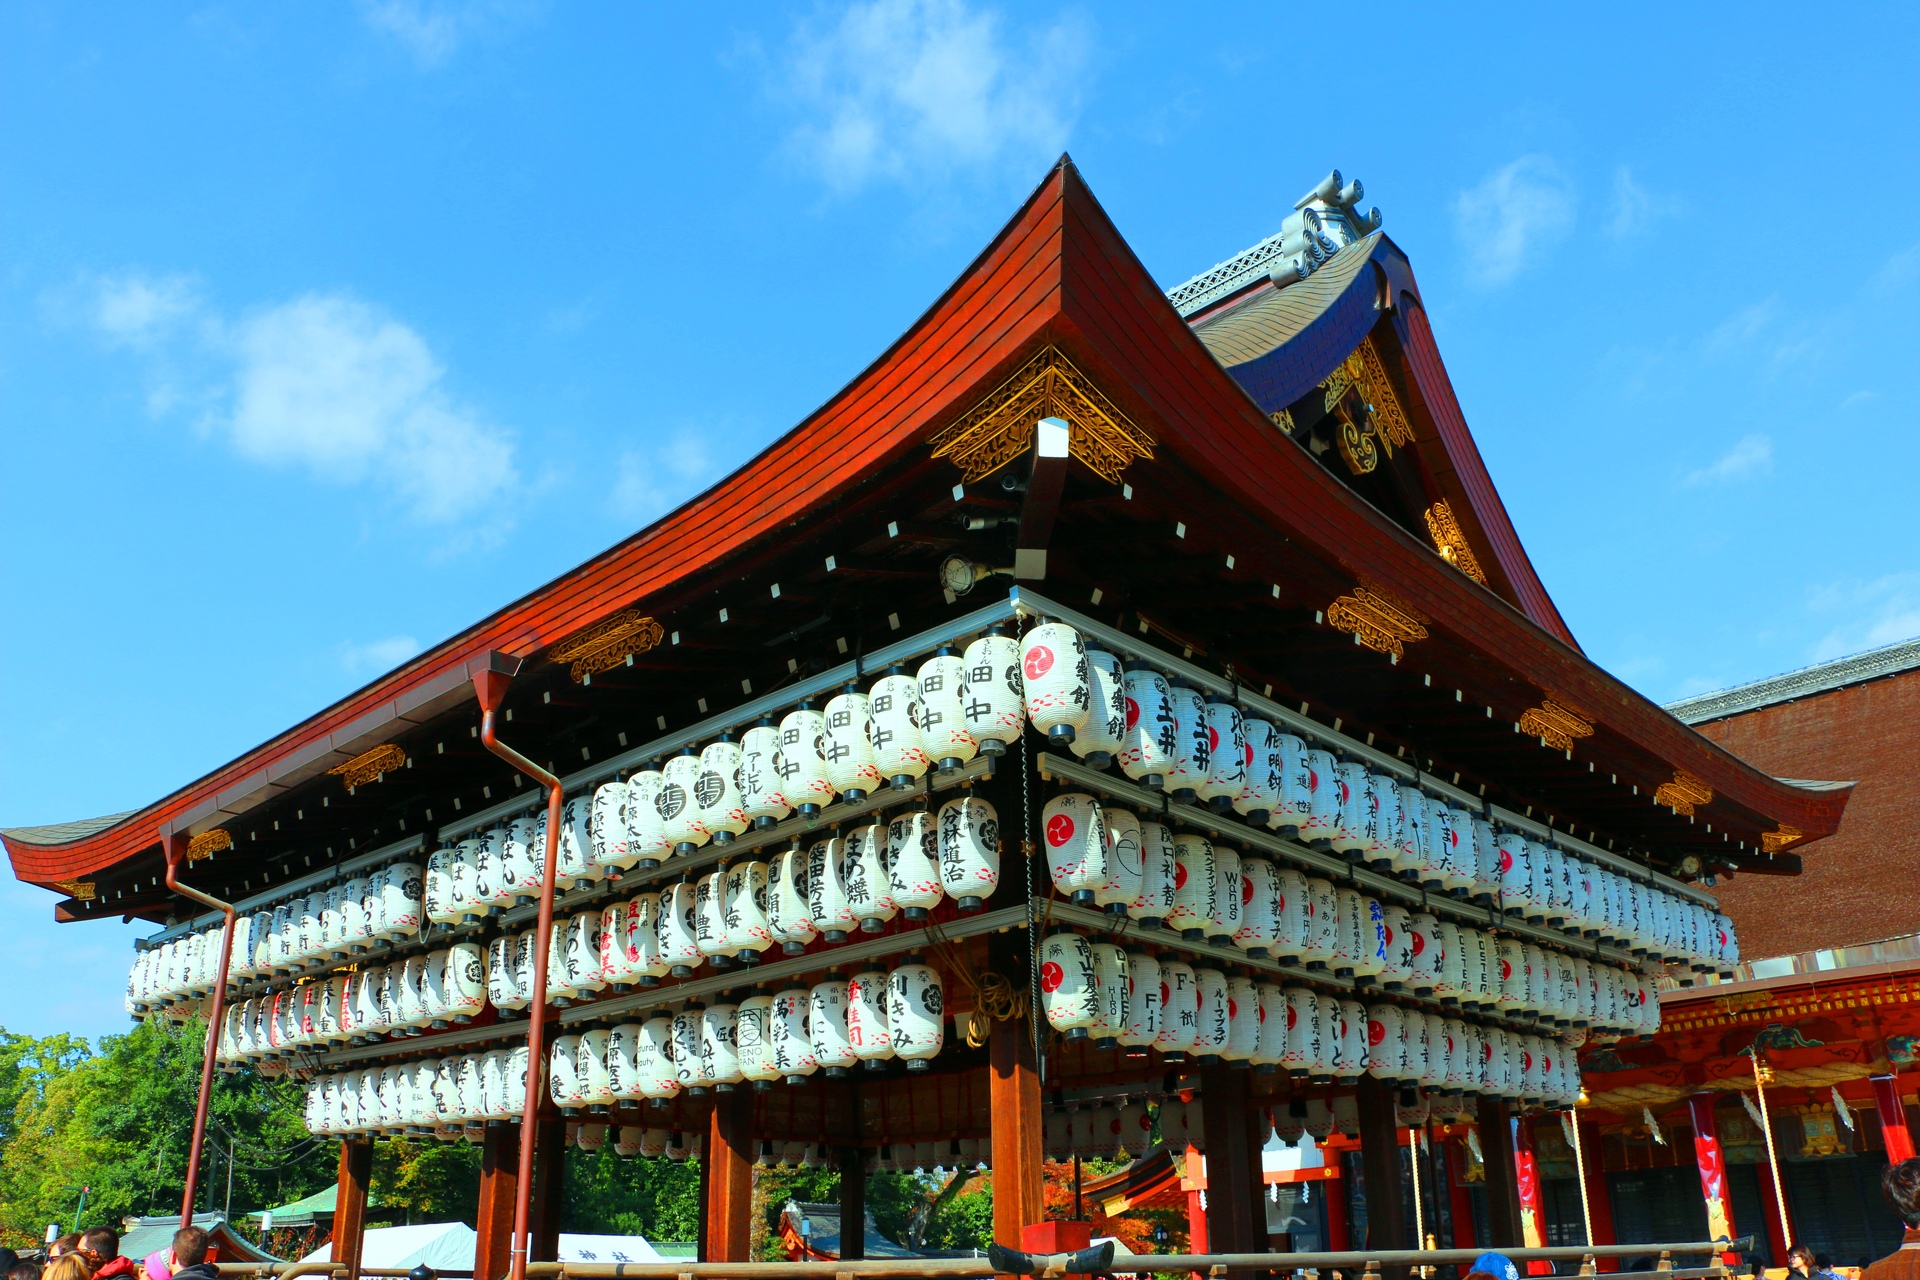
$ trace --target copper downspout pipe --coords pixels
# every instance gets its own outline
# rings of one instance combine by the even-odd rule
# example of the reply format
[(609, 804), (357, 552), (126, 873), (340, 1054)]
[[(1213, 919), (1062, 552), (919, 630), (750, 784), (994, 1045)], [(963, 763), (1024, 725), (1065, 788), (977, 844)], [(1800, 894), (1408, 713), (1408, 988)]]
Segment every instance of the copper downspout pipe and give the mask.
[(236, 915), (233, 905), (180, 882), (176, 876), (187, 855), (188, 839), (186, 835), (167, 829), (161, 833), (166, 866), (165, 883), (171, 891), (222, 913), (224, 920), (221, 949), (209, 1016), (204, 1055), (182, 1203), (182, 1228), (191, 1225), (201, 1157), (210, 1103), (211, 1088), (223, 1018)]
[(528, 1008), (529, 1022), (527, 1040), (529, 1055), (519, 1148), (510, 1270), (511, 1280), (524, 1280), (530, 1252), (530, 1215), (537, 1111), (545, 1086), (544, 1042), (548, 959), (551, 942), (558, 842), (562, 823), (563, 787), (558, 778), (496, 738), (496, 717), (508, 685), (519, 668), (519, 660), (495, 650), (488, 655), (488, 667), (474, 674), (473, 681), (483, 712), (480, 738), (487, 749), (544, 787), (548, 794), (546, 840), (534, 950), (533, 997)]

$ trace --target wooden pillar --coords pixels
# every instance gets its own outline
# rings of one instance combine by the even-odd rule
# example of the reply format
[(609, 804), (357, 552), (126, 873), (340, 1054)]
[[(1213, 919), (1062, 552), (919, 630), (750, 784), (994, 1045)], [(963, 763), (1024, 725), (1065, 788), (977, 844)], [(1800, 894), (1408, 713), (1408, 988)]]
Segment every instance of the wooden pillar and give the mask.
[(489, 1123), (485, 1130), (482, 1147), (479, 1203), (476, 1212), (475, 1280), (499, 1280), (508, 1274), (511, 1262), (512, 1234), (518, 1173), (519, 1125)]
[(1717, 1095), (1701, 1094), (1688, 1098), (1689, 1115), (1693, 1130), (1696, 1161), (1707, 1214), (1707, 1235), (1710, 1240), (1733, 1239), (1735, 1226), (1724, 1156), (1718, 1137), (1713, 1108)]
[(1523, 1242), (1521, 1216), (1509, 1104), (1505, 1099), (1483, 1096), (1478, 1103), (1478, 1125), (1484, 1165), (1490, 1241), (1480, 1243), (1492, 1248), (1520, 1248)]
[(1475, 1237), (1472, 1203), (1463, 1175), (1469, 1154), (1464, 1138), (1448, 1139), (1447, 1164), (1447, 1190), (1454, 1236), (1449, 1247), (1462, 1249), (1480, 1247)]
[(1884, 1145), (1889, 1166), (1916, 1157), (1916, 1146), (1899, 1092), (1897, 1075), (1873, 1076), (1871, 1080)]
[(746, 1088), (738, 1088), (728, 1093), (715, 1093), (702, 1162), (707, 1183), (705, 1250), (702, 1260), (718, 1262), (750, 1262), (751, 1205), (753, 1170), (753, 1095)]
[(1250, 1115), (1254, 1108), (1248, 1093), (1248, 1072), (1223, 1065), (1201, 1069), (1203, 1126), (1207, 1188), (1206, 1203), (1207, 1231), (1211, 1253), (1267, 1252), (1260, 1151), (1254, 1142)]
[(1005, 1247), (1022, 1248), (1022, 1228), (1044, 1221), (1041, 1093), (1031, 1023), (1026, 1017), (994, 1021), (990, 1034), (990, 1086), (992, 1169), (994, 1196), (994, 1239)]
[(347, 1138), (341, 1142), (336, 1200), (330, 1255), (330, 1261), (347, 1265), (346, 1280), (357, 1280), (363, 1252), (365, 1216), (371, 1172), (372, 1139)]
[(1189, 1190), (1184, 1193), (1186, 1198), (1189, 1233), (1189, 1253), (1211, 1253), (1208, 1226), (1208, 1217), (1204, 1203), (1206, 1196), (1201, 1190)]
[[(1543, 1199), (1534, 1140), (1534, 1116), (1528, 1115), (1517, 1119), (1511, 1126), (1514, 1150), (1513, 1156), (1516, 1192), (1520, 1206), (1523, 1248), (1540, 1248), (1546, 1245)], [(1525, 1275), (1540, 1276), (1553, 1274), (1553, 1263), (1544, 1261), (1531, 1261), (1520, 1268)]]
[(541, 1116), (536, 1122), (534, 1171), (529, 1217), (530, 1251), (528, 1261), (551, 1262), (558, 1260), (558, 1242), (565, 1205), (565, 1120), (556, 1110), (553, 1114)]
[(1328, 1153), (1330, 1159), (1340, 1164), (1343, 1176), (1319, 1184), (1325, 1196), (1324, 1204), (1327, 1228), (1325, 1246), (1329, 1252), (1347, 1252), (1351, 1247), (1349, 1216), (1350, 1188), (1344, 1176), (1344, 1153), (1336, 1151)]
[[(865, 1194), (867, 1172), (864, 1149), (854, 1146), (838, 1148), (837, 1161), (840, 1171), (840, 1196), (841, 1232), (840, 1259), (844, 1261), (864, 1260)], [(962, 1173), (955, 1176), (970, 1176)]]
[[(1593, 1237), (1588, 1244), (1597, 1247), (1615, 1244), (1617, 1239), (1613, 1218), (1610, 1189), (1603, 1163), (1602, 1138), (1596, 1121), (1582, 1119), (1578, 1121), (1583, 1150), (1586, 1192), (1591, 1219)], [(1617, 1269), (1617, 1259), (1603, 1256), (1595, 1259), (1602, 1271)]]
[(1363, 1247), (1367, 1251), (1413, 1249), (1410, 1226), (1405, 1220), (1395, 1107), (1395, 1089), (1387, 1082), (1367, 1074), (1359, 1079), (1356, 1092), (1367, 1215), (1367, 1237)]

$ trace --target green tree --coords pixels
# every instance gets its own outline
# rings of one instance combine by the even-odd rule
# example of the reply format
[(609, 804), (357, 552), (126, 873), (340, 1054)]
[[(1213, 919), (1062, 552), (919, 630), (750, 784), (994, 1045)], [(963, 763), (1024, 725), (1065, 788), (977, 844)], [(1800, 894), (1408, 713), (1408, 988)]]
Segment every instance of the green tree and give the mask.
[(563, 1231), (644, 1236), (650, 1241), (692, 1241), (698, 1239), (700, 1166), (697, 1161), (675, 1162), (662, 1158), (620, 1158), (609, 1144), (594, 1152), (571, 1147), (566, 1153)]

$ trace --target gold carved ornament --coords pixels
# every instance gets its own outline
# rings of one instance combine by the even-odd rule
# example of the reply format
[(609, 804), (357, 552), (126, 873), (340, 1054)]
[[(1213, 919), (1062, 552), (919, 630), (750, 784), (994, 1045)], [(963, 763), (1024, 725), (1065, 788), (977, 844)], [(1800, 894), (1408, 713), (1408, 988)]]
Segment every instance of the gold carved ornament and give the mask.
[(83, 880), (54, 881), (54, 887), (64, 892), (77, 901), (93, 901), (96, 896), (96, 882)]
[(201, 833), (192, 837), (188, 843), (187, 856), (190, 863), (211, 857), (214, 853), (233, 848), (232, 836), (224, 829), (216, 828)]
[(1708, 804), (1712, 801), (1714, 793), (1707, 784), (1683, 770), (1677, 770), (1672, 781), (1660, 785), (1655, 792), (1654, 801), (1669, 808), (1677, 815), (1693, 816), (1697, 806)]
[(571, 663), (570, 674), (574, 682), (583, 683), (592, 675), (622, 664), (632, 655), (648, 652), (664, 639), (664, 630), (654, 618), (645, 615), (637, 608), (629, 608), (591, 625), (556, 643), (549, 649), (548, 658), (555, 663)]
[(1134, 459), (1153, 459), (1156, 441), (1122, 411), (1056, 348), (1049, 345), (958, 419), (935, 432), (929, 439), (933, 458), (948, 457), (961, 469), (965, 483), (975, 483), (1032, 448), (1036, 422), (1045, 417), (1063, 418), (1069, 425), (1069, 453), (1107, 481), (1118, 484), (1125, 469)]
[(1426, 619), (1415, 610), (1377, 588), (1363, 585), (1356, 587), (1352, 594), (1339, 596), (1327, 609), (1326, 618), (1329, 625), (1354, 635), (1357, 643), (1398, 658), (1404, 655), (1404, 644), (1427, 639)]
[(1763, 852), (1770, 854), (1781, 852), (1790, 845), (1804, 838), (1805, 833), (1799, 829), (1782, 823), (1776, 831), (1762, 833), (1760, 839)]
[(1585, 719), (1550, 700), (1544, 700), (1541, 706), (1524, 711), (1518, 722), (1521, 732), (1541, 739), (1556, 750), (1572, 751), (1574, 739), (1589, 737), (1594, 733), (1594, 726)]
[[(1382, 450), (1391, 459), (1394, 447), (1409, 447), (1414, 441), (1414, 432), (1372, 339), (1367, 337), (1323, 383), (1325, 411), (1339, 418), (1336, 440), (1342, 458), (1355, 476), (1369, 473), (1377, 468)], [(1358, 417), (1347, 406), (1348, 391), (1356, 389), (1364, 412)]]
[(1425, 520), (1432, 541), (1441, 557), (1464, 574), (1483, 586), (1487, 585), (1486, 575), (1474, 554), (1448, 503), (1443, 500), (1434, 503), (1425, 511)]
[(407, 765), (407, 756), (404, 750), (396, 744), (382, 744), (358, 755), (351, 760), (328, 770), (328, 774), (341, 776), (345, 786), (350, 790), (382, 779), (385, 773), (397, 770)]

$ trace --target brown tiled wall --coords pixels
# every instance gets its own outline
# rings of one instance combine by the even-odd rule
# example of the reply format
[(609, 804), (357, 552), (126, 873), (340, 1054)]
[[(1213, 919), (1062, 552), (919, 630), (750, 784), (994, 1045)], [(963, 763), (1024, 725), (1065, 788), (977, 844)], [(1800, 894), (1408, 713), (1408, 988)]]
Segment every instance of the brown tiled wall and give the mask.
[(1799, 878), (1739, 876), (1715, 890), (1736, 925), (1744, 959), (1790, 954), (1920, 932), (1920, 672), (1910, 672), (1697, 726), (1701, 732), (1776, 777), (1858, 781), (1837, 834), (1803, 848), (1805, 871)]

